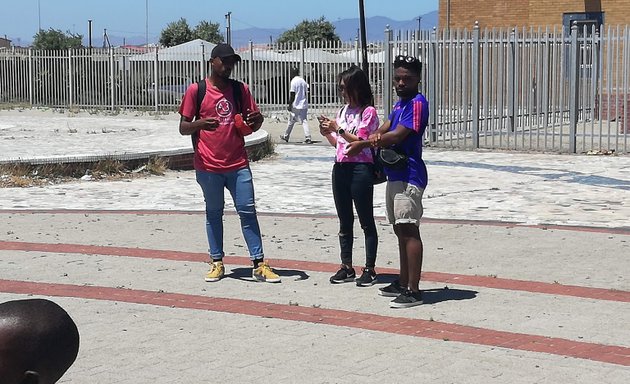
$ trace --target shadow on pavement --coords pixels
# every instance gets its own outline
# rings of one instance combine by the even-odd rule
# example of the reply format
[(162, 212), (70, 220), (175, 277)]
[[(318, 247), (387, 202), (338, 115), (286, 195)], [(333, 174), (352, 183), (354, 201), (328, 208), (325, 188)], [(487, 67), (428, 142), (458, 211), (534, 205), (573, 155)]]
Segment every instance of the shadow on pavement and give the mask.
[[(231, 278), (247, 281), (252, 281), (252, 267), (242, 267), (238, 268), (231, 269), (231, 273), (227, 274), (226, 273), (226, 277)], [(282, 278), (288, 278), (295, 277), (294, 281), (295, 280), (307, 280), (310, 276), (303, 271), (288, 269), (281, 269), (273, 268), (276, 273)]]
[(467, 300), (476, 298), (478, 291), (467, 290), (459, 289), (453, 289), (445, 287), (445, 288), (422, 290), (422, 298), (424, 304), (433, 304), (445, 301), (458, 300)]
[[(476, 298), (478, 291), (458, 289), (448, 288), (446, 286), (442, 288), (426, 289), (422, 290), (423, 304), (433, 304), (445, 301), (458, 300), (467, 300)], [(391, 283), (398, 278), (398, 275), (392, 274), (378, 274), (378, 284), (386, 285)]]

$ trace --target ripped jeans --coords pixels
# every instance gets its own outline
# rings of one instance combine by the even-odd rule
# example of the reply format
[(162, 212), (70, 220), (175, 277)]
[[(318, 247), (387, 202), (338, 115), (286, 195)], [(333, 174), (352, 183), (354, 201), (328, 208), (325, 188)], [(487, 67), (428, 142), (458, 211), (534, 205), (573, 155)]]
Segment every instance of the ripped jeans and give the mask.
[(353, 244), (354, 236), (353, 230), (354, 224), (354, 218), (353, 205), (356, 210), (359, 221), (364, 233), (366, 257), (365, 263), (366, 267), (374, 268), (377, 254), (378, 237), (373, 212), (373, 165), (368, 163), (336, 162), (333, 167), (332, 178), (332, 188), (335, 205), (340, 224), (339, 235), (341, 262), (346, 265), (352, 265)]

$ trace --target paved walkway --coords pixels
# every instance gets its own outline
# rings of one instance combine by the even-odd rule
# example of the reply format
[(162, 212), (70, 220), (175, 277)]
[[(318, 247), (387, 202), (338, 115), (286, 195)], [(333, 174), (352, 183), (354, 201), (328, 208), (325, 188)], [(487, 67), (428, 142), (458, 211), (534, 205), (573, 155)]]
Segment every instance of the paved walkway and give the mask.
[[(193, 172), (168, 172), (166, 176), (115, 182), (81, 182), (33, 188), (0, 188), (0, 301), (30, 296), (50, 297), (68, 310), (78, 323), (82, 338), (80, 355), (61, 383), (190, 383), (196, 382), (331, 383), (428, 381), (440, 383), (626, 383), (630, 377), (630, 284), (626, 278), (630, 269), (630, 157), (608, 157), (429, 150), (425, 152), (431, 178), (425, 201), (426, 219), (421, 227), (426, 252), (422, 284), (427, 304), (410, 309), (392, 310), (373, 288), (328, 284), (328, 278), (338, 267), (337, 225), (330, 190), (331, 149), (322, 144), (302, 145), (280, 143), (275, 157), (252, 164), (266, 255), (284, 279), (281, 284), (256, 284), (249, 280), (251, 270), (236, 216), (230, 213), (225, 218), (228, 277), (217, 284), (205, 283), (202, 278), (207, 267), (203, 207)], [(109, 154), (116, 152), (167, 151), (188, 147), (188, 140), (177, 135), (177, 116), (71, 116), (49, 112), (0, 112), (0, 159)], [(376, 196), (379, 236), (378, 270), (382, 283), (393, 280), (398, 266), (396, 240), (383, 218), (383, 186), (378, 186)], [(275, 138), (285, 124), (267, 122), (264, 129)], [(355, 263), (361, 266), (363, 249), (359, 227)], [(301, 128), (295, 127), (295, 140), (301, 139)]]
[[(548, 224), (630, 228), (630, 156), (585, 156), (530, 153), (474, 152), (428, 149), (424, 156), (428, 164), (430, 183), (426, 193), (426, 217), (471, 220), (494, 220), (534, 224)], [(89, 115), (69, 116), (48, 111), (0, 111), (0, 161), (19, 158), (49, 159), (113, 154), (126, 155), (175, 151), (190, 148), (190, 139), (177, 133), (178, 115), (120, 115), (107, 118)], [(168, 172), (165, 177), (155, 177), (127, 182), (80, 182), (33, 189), (11, 189), (0, 194), (0, 206), (6, 209), (149, 209), (198, 211), (203, 209), (193, 172)], [(256, 187), (258, 210), (264, 212), (335, 214), (329, 182), (334, 153), (332, 148), (321, 142), (314, 145), (277, 144), (277, 156), (252, 164)], [(275, 139), (284, 131), (285, 123), (270, 122), (265, 123), (264, 129)], [(384, 185), (379, 185), (375, 194), (378, 215), (384, 215)], [(295, 127), (292, 141), (303, 139), (302, 127)], [(310, 130), (316, 131), (314, 121)]]

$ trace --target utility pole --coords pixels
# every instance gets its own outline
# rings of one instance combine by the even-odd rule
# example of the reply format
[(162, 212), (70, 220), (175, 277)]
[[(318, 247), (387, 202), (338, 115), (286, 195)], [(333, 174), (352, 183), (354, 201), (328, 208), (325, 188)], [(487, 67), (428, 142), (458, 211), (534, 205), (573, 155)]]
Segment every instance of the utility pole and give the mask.
[(422, 18), (423, 17), (419, 16), (415, 19), (418, 21), (418, 31), (422, 30), (421, 29), (421, 22)]
[(369, 68), (367, 56), (367, 47), (366, 30), (364, 10), (364, 0), (359, 0), (360, 25), (361, 38), (362, 56), (362, 68), (365, 73), (369, 76), (368, 68)]
[(146, 0), (145, 3), (145, 31), (146, 45), (147, 49), (149, 45), (149, 13), (148, 8), (149, 10), (149, 0)]
[(233, 12), (229, 12), (225, 15), (226, 21), (226, 42), (227, 44), (231, 45), (231, 13)]
[(38, 0), (38, 32), (41, 31), (41, 0)]
[(88, 19), (88, 47), (91, 54), (92, 46), (92, 19)]

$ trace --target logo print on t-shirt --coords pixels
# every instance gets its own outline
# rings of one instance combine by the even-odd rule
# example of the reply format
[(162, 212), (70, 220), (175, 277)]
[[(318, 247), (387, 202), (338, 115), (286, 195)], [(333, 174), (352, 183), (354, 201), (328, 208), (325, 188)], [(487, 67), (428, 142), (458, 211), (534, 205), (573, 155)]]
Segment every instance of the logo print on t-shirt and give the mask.
[(216, 110), (219, 116), (222, 117), (227, 117), (231, 115), (232, 107), (231, 103), (227, 100), (228, 99), (222, 98), (216, 105)]

